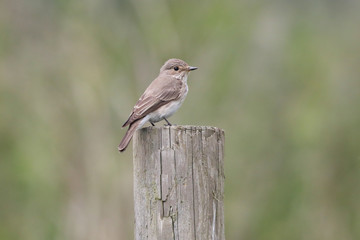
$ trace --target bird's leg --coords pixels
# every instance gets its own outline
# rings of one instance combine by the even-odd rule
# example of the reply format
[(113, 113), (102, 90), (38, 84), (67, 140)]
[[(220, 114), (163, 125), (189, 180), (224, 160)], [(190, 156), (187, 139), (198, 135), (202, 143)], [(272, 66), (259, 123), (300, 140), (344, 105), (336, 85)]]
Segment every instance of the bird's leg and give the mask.
[(156, 125), (154, 123), (150, 121), (151, 125), (154, 126)]
[(165, 117), (164, 119), (167, 123), (168, 126), (172, 126), (172, 125)]

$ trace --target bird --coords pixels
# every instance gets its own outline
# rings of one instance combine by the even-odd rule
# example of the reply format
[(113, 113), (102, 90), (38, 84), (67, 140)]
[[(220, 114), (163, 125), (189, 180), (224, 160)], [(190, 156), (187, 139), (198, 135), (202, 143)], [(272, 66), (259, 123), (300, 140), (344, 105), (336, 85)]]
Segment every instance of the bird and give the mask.
[(188, 86), (187, 81), (189, 72), (198, 69), (197, 67), (189, 66), (184, 60), (173, 58), (166, 61), (160, 69), (158, 77), (154, 79), (141, 96), (135, 105), (127, 121), (123, 125), (122, 127), (130, 126), (118, 147), (119, 152), (124, 152), (126, 148), (131, 140), (133, 135), (137, 129), (141, 128), (148, 120), (155, 127), (155, 123), (164, 120), (166, 121), (168, 126), (172, 125), (167, 119), (175, 113), (180, 108), (186, 97), (188, 92)]

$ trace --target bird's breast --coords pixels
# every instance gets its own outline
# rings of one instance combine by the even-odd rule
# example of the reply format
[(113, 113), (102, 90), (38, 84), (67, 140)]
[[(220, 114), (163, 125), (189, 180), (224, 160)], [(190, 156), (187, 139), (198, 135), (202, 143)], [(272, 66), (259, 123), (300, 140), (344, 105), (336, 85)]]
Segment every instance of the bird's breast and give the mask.
[(171, 116), (180, 108), (186, 97), (188, 92), (188, 87), (185, 81), (185, 84), (182, 85), (181, 92), (179, 99), (175, 100), (172, 101), (160, 107), (160, 108), (153, 112), (149, 114), (150, 119), (148, 119), (152, 122), (156, 122), (160, 121), (164, 118), (167, 118)]

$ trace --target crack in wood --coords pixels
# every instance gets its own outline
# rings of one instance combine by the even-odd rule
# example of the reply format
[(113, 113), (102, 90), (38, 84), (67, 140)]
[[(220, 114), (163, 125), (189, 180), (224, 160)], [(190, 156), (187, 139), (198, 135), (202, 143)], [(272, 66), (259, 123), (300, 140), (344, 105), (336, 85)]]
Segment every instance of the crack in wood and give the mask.
[(195, 228), (194, 239), (195, 240), (196, 240), (196, 221), (195, 214), (196, 216), (195, 208), (196, 210), (195, 201), (195, 188), (194, 171), (194, 147), (193, 140), (194, 142), (193, 135), (194, 133), (191, 129), (191, 151), (192, 149), (191, 155), (192, 153), (191, 157), (192, 169), (191, 167), (192, 173), (192, 185), (193, 193), (192, 191), (193, 209), (193, 223)]

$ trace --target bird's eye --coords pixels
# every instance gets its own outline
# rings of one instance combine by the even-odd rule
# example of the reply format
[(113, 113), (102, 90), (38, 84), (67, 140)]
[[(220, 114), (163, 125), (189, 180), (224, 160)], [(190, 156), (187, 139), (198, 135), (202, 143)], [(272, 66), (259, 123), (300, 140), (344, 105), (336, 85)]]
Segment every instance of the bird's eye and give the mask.
[(176, 65), (174, 68), (175, 71), (178, 71), (179, 69), (178, 65), (177, 67)]

